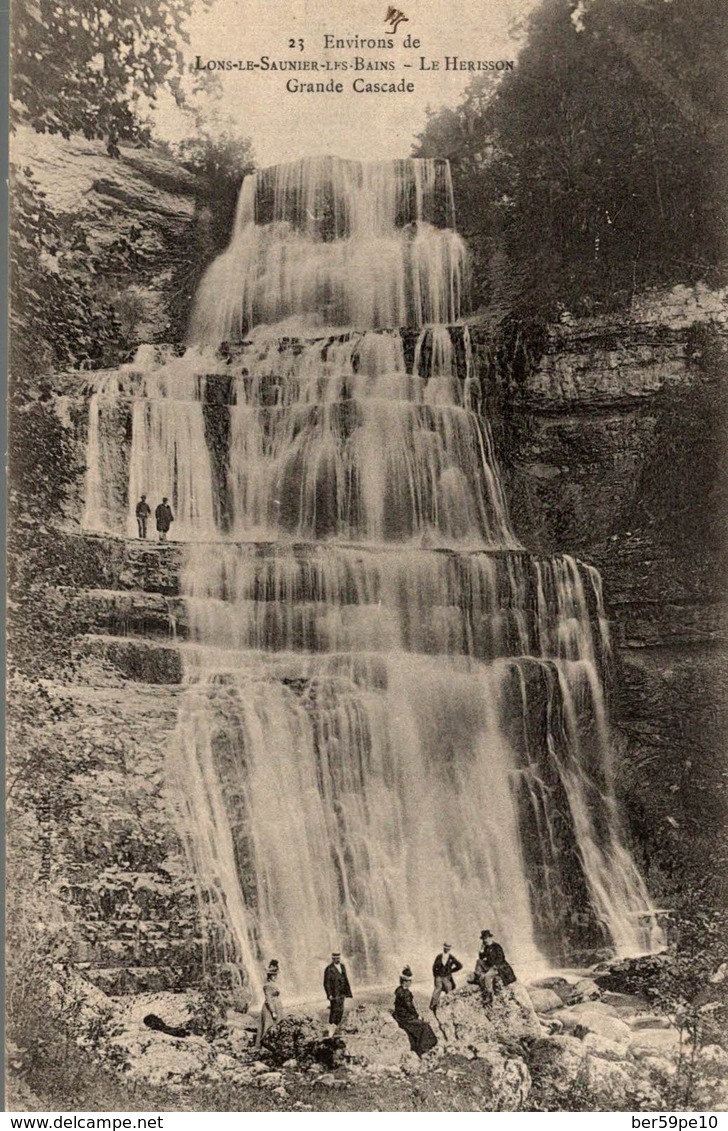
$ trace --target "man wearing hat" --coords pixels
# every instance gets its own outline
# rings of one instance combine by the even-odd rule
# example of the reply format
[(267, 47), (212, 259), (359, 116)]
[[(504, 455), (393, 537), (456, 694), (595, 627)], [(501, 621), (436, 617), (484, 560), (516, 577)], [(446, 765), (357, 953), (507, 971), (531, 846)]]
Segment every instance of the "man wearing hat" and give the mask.
[(516, 976), (512, 968), (506, 959), (502, 946), (494, 940), (494, 936), (490, 930), (484, 929), (481, 933), (481, 950), (476, 964), (474, 979), (483, 991), (492, 996), (496, 977), (500, 980), (503, 987), (511, 986), (516, 980)]
[(434, 1012), (437, 1008), (442, 992), (449, 993), (455, 989), (454, 974), (462, 969), (462, 964), (451, 952), (451, 943), (445, 942), (441, 953), (436, 956), (432, 969), (434, 980), (434, 989), (429, 1008)]
[(345, 999), (353, 997), (345, 965), (341, 962), (341, 955), (339, 951), (333, 951), (331, 958), (331, 963), (325, 968), (323, 983), (325, 992), (330, 1004), (328, 1037), (333, 1036), (338, 1030), (343, 1019)]

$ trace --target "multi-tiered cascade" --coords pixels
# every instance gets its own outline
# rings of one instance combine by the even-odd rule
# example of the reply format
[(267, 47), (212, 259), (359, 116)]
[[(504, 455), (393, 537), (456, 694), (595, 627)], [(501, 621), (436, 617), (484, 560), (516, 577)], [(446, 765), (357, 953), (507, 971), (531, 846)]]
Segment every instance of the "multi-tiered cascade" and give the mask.
[(244, 969), (255, 984), (263, 960), (279, 958), (289, 994), (319, 994), (320, 967), (333, 945), (342, 947), (359, 986), (387, 981), (408, 961), (422, 977), (445, 936), (467, 954), (486, 925), (502, 939), (515, 966), (533, 965), (602, 944), (627, 952), (647, 948), (648, 894), (619, 836), (603, 685), (609, 645), (598, 573), (568, 557), (540, 560), (520, 547), (510, 528), (487, 422), (481, 417), (468, 328), (459, 321), (466, 252), (454, 229), (449, 171), (444, 162), (408, 161), (370, 165), (326, 159), (295, 162), (245, 179), (231, 246), (211, 267), (200, 289), (193, 324), (194, 344), (182, 358), (154, 356), (101, 379), (91, 404), (86, 522), (91, 528), (134, 532), (134, 504), (140, 493), (169, 496), (176, 515), (174, 535), (188, 543), (182, 582), (191, 634), (184, 651), (187, 679), (170, 765), (189, 851), (221, 958)]

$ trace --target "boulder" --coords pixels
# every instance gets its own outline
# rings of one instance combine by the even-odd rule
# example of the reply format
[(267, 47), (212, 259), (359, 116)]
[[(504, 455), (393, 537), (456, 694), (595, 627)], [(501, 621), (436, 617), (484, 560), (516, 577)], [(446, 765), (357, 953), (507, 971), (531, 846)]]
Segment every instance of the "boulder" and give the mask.
[(528, 992), (535, 1011), (540, 1014), (546, 1014), (562, 1007), (563, 1001), (561, 997), (552, 989), (544, 987), (530, 987)]
[(389, 1012), (369, 1004), (359, 1004), (347, 1014), (340, 1032), (345, 1045), (344, 1057), (347, 1062), (360, 1065), (395, 1066), (399, 1067), (408, 1057), (411, 1052), (407, 1035), (398, 1025)]
[(540, 1037), (543, 1031), (525, 988), (517, 983), (506, 991), (495, 995), (492, 1001), (485, 1003), (480, 989), (476, 986), (466, 985), (443, 998), (437, 1010), (437, 1023), (447, 1045), (459, 1051), (499, 1041), (517, 1041), (526, 1037)]
[(569, 1015), (578, 1016), (584, 1013), (598, 1013), (610, 1017), (619, 1017), (619, 1011), (613, 1003), (602, 1001), (588, 1001), (578, 1003), (568, 1007)]
[(664, 1029), (644, 1028), (631, 1033), (629, 1039), (630, 1052), (637, 1058), (648, 1056), (661, 1056), (676, 1057), (680, 1051), (680, 1033), (675, 1027)]
[(582, 979), (571, 987), (565, 999), (568, 1005), (573, 1005), (587, 1002), (598, 1001), (601, 997), (601, 991), (598, 985), (591, 979)]
[(224, 1071), (223, 1067), (217, 1065), (217, 1055), (212, 1045), (202, 1037), (175, 1038), (149, 1031), (148, 1036), (128, 1030), (112, 1036), (106, 1044), (104, 1060), (123, 1070), (127, 1079), (155, 1085), (180, 1086), (205, 1080), (215, 1080), (220, 1078)]
[(646, 1029), (668, 1029), (672, 1027), (669, 1018), (659, 1015), (642, 1013), (637, 1015), (623, 1016), (623, 1019), (630, 1027), (634, 1031)]
[(585, 1053), (583, 1042), (573, 1037), (560, 1035), (555, 1037), (542, 1038), (532, 1043), (528, 1052), (528, 1067), (535, 1087), (543, 1094), (564, 1097), (570, 1093), (576, 1080), (583, 1068)]
[(574, 986), (567, 979), (561, 976), (551, 976), (546, 978), (540, 979), (528, 985), (529, 993), (533, 999), (533, 990), (550, 990), (559, 996), (564, 1002)]
[(583, 1039), (583, 1045), (587, 1053), (617, 1062), (624, 1061), (627, 1054), (627, 1045), (623, 1042), (614, 1041), (590, 1031)]
[(267, 1052), (270, 1065), (280, 1066), (290, 1059), (311, 1061), (315, 1059), (312, 1048), (321, 1040), (322, 1036), (319, 1024), (314, 1017), (307, 1015), (284, 1017), (265, 1034), (262, 1043)]
[(584, 1061), (583, 1084), (590, 1096), (591, 1102), (597, 1106), (590, 1110), (609, 1111), (623, 1110), (628, 1104), (627, 1096), (634, 1090), (633, 1081), (628, 1070), (621, 1065), (594, 1055), (588, 1055)]
[(601, 989), (622, 994), (643, 994), (649, 986), (656, 982), (675, 961), (674, 957), (665, 952), (659, 954), (619, 960), (609, 963), (605, 969), (599, 968), (592, 971), (593, 980)]
[(491, 1044), (477, 1049), (477, 1068), (483, 1070), (486, 1078), (486, 1101), (487, 1111), (518, 1111), (523, 1110), (530, 1095), (532, 1083), (529, 1070), (524, 1058), (514, 1054), (501, 1045)]
[(692, 1102), (697, 1110), (723, 1112), (728, 1111), (728, 1053), (719, 1045), (709, 1045), (700, 1050), (695, 1083), (692, 1092)]
[(611, 1041), (625, 1043), (630, 1040), (630, 1029), (626, 1024), (617, 1018), (606, 1015), (600, 1012), (586, 1010), (578, 1014), (578, 1025), (588, 1033), (592, 1033)]
[(655, 1055), (648, 1055), (640, 1058), (636, 1066), (643, 1078), (647, 1075), (648, 1079), (659, 1084), (664, 1087), (675, 1076), (677, 1069), (676, 1060)]
[(182, 993), (165, 992), (137, 994), (115, 999), (119, 1022), (127, 1028), (143, 1025), (145, 1017), (151, 1014), (157, 1016), (168, 1026), (176, 1028), (189, 1028), (194, 1032), (200, 1032), (200, 1026), (207, 1011), (201, 993), (193, 991)]

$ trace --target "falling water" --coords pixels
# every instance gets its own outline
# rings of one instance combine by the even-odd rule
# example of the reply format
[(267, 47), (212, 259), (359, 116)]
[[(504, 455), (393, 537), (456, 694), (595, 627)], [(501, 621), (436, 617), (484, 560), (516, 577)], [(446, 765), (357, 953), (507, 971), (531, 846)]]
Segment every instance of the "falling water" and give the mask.
[[(170, 761), (190, 856), (212, 925), (212, 949), (258, 985), (262, 962), (278, 956), (289, 994), (318, 994), (322, 963), (333, 946), (342, 947), (359, 986), (390, 980), (406, 960), (423, 976), (445, 935), (467, 954), (486, 925), (502, 939), (515, 965), (525, 969), (605, 944), (621, 952), (646, 949), (647, 892), (619, 836), (603, 685), (610, 652), (599, 575), (568, 556), (544, 561), (525, 552), (511, 531), (488, 426), (479, 411), (478, 384), (467, 325), (457, 324), (465, 285), (465, 249), (453, 229), (452, 192), (446, 162), (412, 161), (367, 165), (328, 158), (295, 162), (245, 179), (231, 245), (210, 268), (197, 296), (192, 347), (183, 358), (148, 356), (100, 381), (90, 404), (88, 526), (133, 533), (134, 504), (141, 491), (167, 493), (176, 513), (175, 535), (187, 543), (182, 581), (190, 639), (182, 644), (187, 684)], [(111, 442), (120, 431), (129, 438), (120, 455)]]

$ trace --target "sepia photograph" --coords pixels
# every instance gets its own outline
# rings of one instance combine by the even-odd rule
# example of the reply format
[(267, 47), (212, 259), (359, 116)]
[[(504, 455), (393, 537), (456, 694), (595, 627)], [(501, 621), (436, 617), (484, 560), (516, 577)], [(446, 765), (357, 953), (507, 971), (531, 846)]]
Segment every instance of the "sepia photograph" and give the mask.
[(149, 1113), (123, 1126), (170, 1129), (174, 1113), (629, 1113), (728, 1113), (728, 568), (728, 11), (720, 0), (424, 0), (412, 7), (362, 0), (11, 0), (6, 765), (6, 1109), (18, 1113)]

